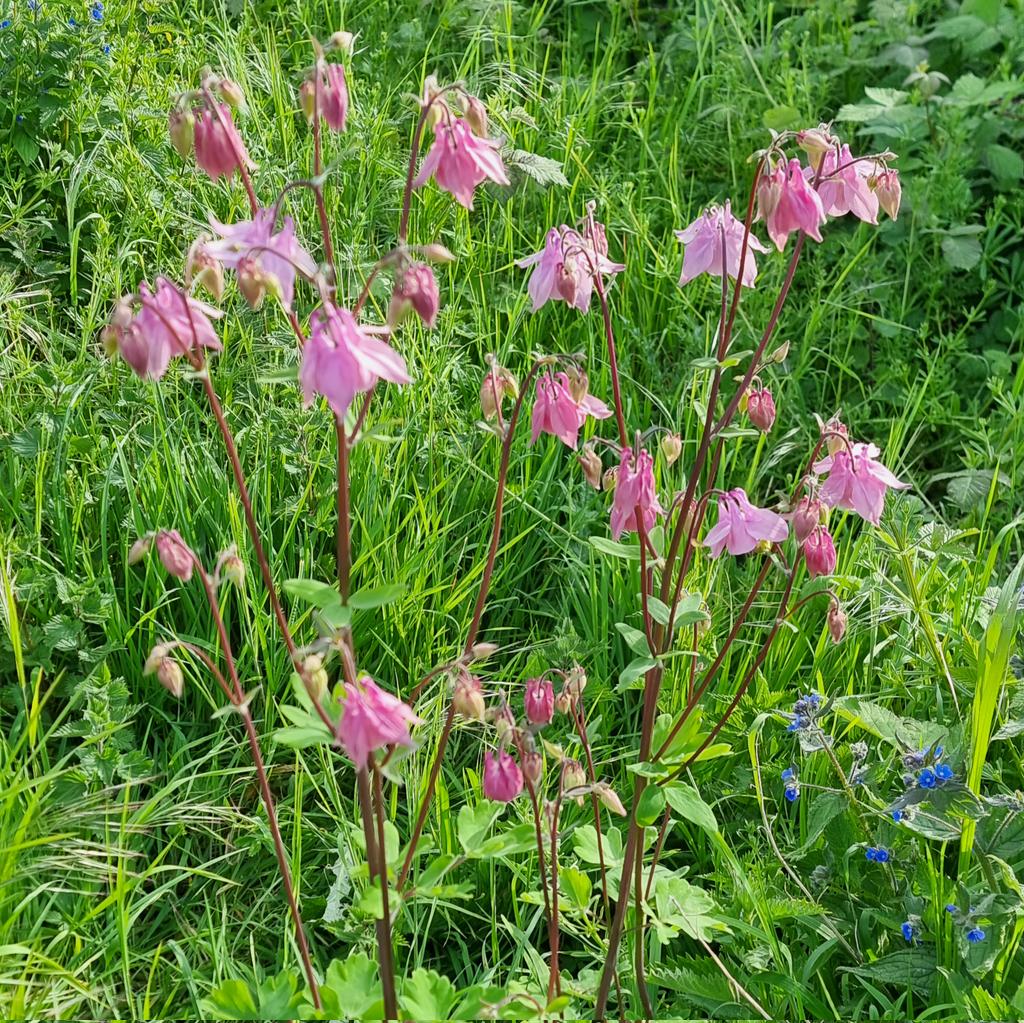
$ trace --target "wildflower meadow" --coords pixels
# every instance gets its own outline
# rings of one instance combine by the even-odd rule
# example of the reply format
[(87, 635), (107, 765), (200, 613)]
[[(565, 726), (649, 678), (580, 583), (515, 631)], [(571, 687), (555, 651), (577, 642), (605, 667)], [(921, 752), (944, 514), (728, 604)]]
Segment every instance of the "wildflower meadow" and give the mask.
[(79, 4), (18, 0), (1, 19), (0, 351), (0, 998), (4, 1019), (404, 1020), (479, 1019), (1019, 1019), (1024, 1017), (1024, 572), (1019, 479), (1024, 462), (1022, 13), (1016, 1), (761, 3), (467, 2)]

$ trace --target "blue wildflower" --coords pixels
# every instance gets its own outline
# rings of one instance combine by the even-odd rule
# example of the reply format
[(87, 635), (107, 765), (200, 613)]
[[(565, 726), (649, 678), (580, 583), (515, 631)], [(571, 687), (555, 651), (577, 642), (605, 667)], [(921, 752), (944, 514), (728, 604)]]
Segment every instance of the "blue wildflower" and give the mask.
[(68, 20), (69, 27), (74, 28), (78, 25), (77, 21), (74, 17), (70, 17)]
[(918, 784), (921, 788), (930, 789), (934, 788), (937, 783), (937, 778), (935, 772), (928, 768), (924, 768), (918, 775)]
[(973, 944), (983, 941), (985, 937), (985, 931), (978, 926), (973, 927), (967, 932), (966, 937), (967, 941)]
[(10, 19), (5, 19), (2, 21), (0, 21), (0, 30), (8, 28), (12, 23)]
[(24, 116), (21, 114), (17, 114), (15, 119), (17, 123), (21, 124), (24, 120)]
[(883, 847), (868, 847), (865, 851), (865, 855), (867, 860), (880, 863), (884, 863), (890, 861), (890, 854), (888, 850)]
[(958, 907), (954, 904), (950, 903), (951, 904), (946, 904), (945, 909), (947, 913), (953, 914), (958, 911)]
[(902, 811), (898, 809), (894, 809), (891, 814), (893, 821), (899, 823), (902, 819), (903, 815)]
[(888, 850), (881, 847), (877, 849), (876, 862), (883, 863), (890, 861), (890, 854)]
[(93, 20), (97, 22), (102, 22), (104, 14), (103, 11), (103, 4), (99, 2), (93, 4), (90, 10), (90, 15)]
[(916, 929), (910, 921), (906, 921), (901, 924), (901, 931), (904, 938), (908, 943), (912, 943), (916, 935)]
[(781, 772), (781, 779), (784, 781), (790, 781), (795, 779), (795, 769), (792, 767), (788, 767)]
[(103, 52), (105, 55), (109, 55), (111, 51), (111, 45), (108, 43), (103, 46)]
[(878, 850), (873, 847), (868, 847), (865, 851), (865, 855), (867, 860), (871, 861), (875, 861), (877, 858)]
[(953, 770), (946, 764), (937, 764), (934, 769), (934, 773), (937, 779), (941, 782), (945, 782), (950, 780), (953, 778), (954, 774)]
[(787, 801), (794, 802), (799, 798), (799, 788), (793, 784), (785, 788), (784, 795)]

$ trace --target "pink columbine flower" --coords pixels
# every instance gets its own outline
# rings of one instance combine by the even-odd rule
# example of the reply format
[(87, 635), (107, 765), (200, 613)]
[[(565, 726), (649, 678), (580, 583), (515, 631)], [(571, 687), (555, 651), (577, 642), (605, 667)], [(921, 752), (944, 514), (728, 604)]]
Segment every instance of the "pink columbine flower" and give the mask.
[(802, 547), (809, 574), (811, 579), (824, 575), (831, 575), (835, 570), (837, 559), (833, 538), (824, 526), (817, 525), (803, 542)]
[(455, 116), (440, 120), (434, 127), (435, 139), (413, 183), (413, 188), (420, 188), (432, 175), (438, 186), (452, 194), (455, 199), (467, 209), (473, 209), (473, 194), (476, 187), (488, 179), (502, 185), (509, 185), (510, 181), (498, 151), (498, 142), (476, 136), (464, 120)]
[[(685, 245), (682, 271), (679, 281), (680, 288), (704, 272), (714, 277), (721, 277), (724, 262), (727, 275), (736, 280), (743, 251), (744, 224), (732, 215), (728, 199), (723, 207), (713, 206), (706, 210), (686, 228), (674, 232), (679, 241)], [(765, 253), (770, 250), (751, 232), (747, 238), (747, 251), (743, 266), (742, 286), (753, 288), (757, 272), (754, 251)]]
[(516, 798), (523, 789), (524, 781), (522, 773), (514, 758), (506, 751), (499, 751), (496, 756), (487, 750), (484, 758), (483, 781), (483, 791), (486, 798), (500, 802), (510, 802)]
[(397, 276), (389, 307), (388, 322), (393, 325), (399, 324), (412, 309), (429, 329), (434, 326), (439, 309), (439, 288), (432, 268), (423, 263), (413, 263)]
[(608, 260), (606, 235), (603, 225), (594, 223), (594, 237), (586, 237), (564, 224), (547, 232), (542, 250), (516, 261), (520, 268), (535, 267), (528, 283), (528, 290), (532, 303), (532, 311), (536, 312), (548, 301), (565, 301), (569, 306), (584, 312), (590, 307), (596, 272), (609, 277), (625, 269), (625, 265)]
[(194, 128), (194, 145), (197, 164), (214, 182), (221, 176), (230, 179), (240, 167), (250, 168), (252, 164), (243, 141), (233, 121), (229, 105), (218, 103), (218, 111), (208, 109), (197, 111)]
[(815, 473), (830, 473), (820, 489), (820, 497), (827, 505), (853, 511), (872, 524), (879, 525), (887, 489), (905, 489), (910, 485), (903, 482), (876, 459), (880, 452), (874, 444), (854, 443), (851, 450), (844, 447), (813, 465)]
[(146, 379), (159, 379), (164, 375), (172, 357), (207, 348), (219, 351), (222, 347), (210, 318), (220, 317), (220, 312), (205, 304), (189, 297), (176, 285), (166, 278), (158, 277), (154, 293), (145, 282), (141, 283), (135, 296), (122, 298), (116, 305), (110, 322), (103, 332), (104, 343), (111, 348), (115, 348), (138, 375)]
[(718, 558), (724, 550), (735, 556), (751, 553), (761, 542), (778, 543), (786, 539), (788, 532), (788, 525), (783, 517), (769, 510), (752, 506), (743, 488), (737, 488), (720, 496), (718, 500), (719, 520), (705, 537), (704, 545), (710, 548), (711, 557)]
[[(870, 161), (854, 161), (849, 145), (843, 144), (838, 152), (833, 148), (825, 152), (820, 168), (820, 180), (818, 191), (826, 214), (830, 216), (842, 216), (850, 212), (864, 222), (876, 225), (879, 205), (879, 198), (870, 186), (869, 179), (873, 165)], [(817, 173), (809, 168), (806, 175), (811, 179)]]
[(392, 744), (411, 747), (413, 743), (408, 727), (422, 722), (407, 704), (382, 689), (368, 676), (362, 675), (355, 684), (346, 683), (342, 716), (338, 728), (338, 737), (346, 753), (358, 769), (365, 768), (373, 751)]
[(657, 499), (653, 470), (653, 460), (648, 452), (642, 451), (636, 455), (629, 449), (624, 449), (616, 477), (611, 518), (611, 530), (613, 539), (618, 540), (623, 533), (637, 531), (636, 511), (639, 506), (644, 530), (649, 532), (655, 524), (658, 515), (665, 514)]
[(822, 504), (817, 499), (803, 496), (789, 515), (789, 519), (793, 527), (794, 534), (798, 543), (804, 543), (821, 522)]
[(333, 131), (341, 132), (345, 130), (349, 101), (346, 77), (344, 66), (339, 63), (328, 63), (320, 92), (320, 109), (324, 120)]
[(794, 158), (777, 164), (760, 178), (757, 188), (758, 208), (758, 218), (765, 221), (770, 238), (780, 252), (784, 249), (789, 234), (794, 231), (802, 231), (816, 241), (821, 241), (820, 227), (825, 223), (826, 218), (821, 198), (806, 179), (800, 161)]
[(195, 565), (194, 555), (177, 530), (166, 530), (158, 533), (155, 538), (155, 544), (158, 555), (165, 570), (171, 575), (184, 582), (190, 581)]
[(603, 402), (588, 394), (577, 400), (570, 389), (570, 383), (566, 373), (560, 372), (554, 374), (546, 373), (539, 377), (536, 383), (536, 399), (532, 416), (531, 444), (535, 443), (542, 433), (552, 434), (575, 451), (578, 441), (578, 434), (588, 415), (598, 419), (610, 418), (612, 412)]
[(764, 433), (770, 432), (776, 417), (776, 409), (771, 392), (767, 389), (762, 388), (753, 391), (748, 395), (747, 414), (752, 424), (758, 429)]
[(901, 187), (898, 170), (882, 169), (869, 178), (869, 184), (873, 189), (881, 207), (891, 219), (896, 221), (901, 203)]
[(536, 725), (545, 725), (550, 723), (553, 717), (554, 709), (554, 692), (552, 683), (548, 680), (541, 678), (535, 678), (527, 680), (524, 696), (524, 704), (525, 716), (530, 723)]
[(307, 408), (317, 392), (324, 396), (337, 416), (343, 418), (357, 393), (368, 391), (379, 378), (404, 385), (410, 381), (405, 362), (388, 344), (371, 336), (365, 328), (360, 327), (349, 310), (326, 304), (315, 310), (311, 318), (311, 335), (302, 349), (299, 379)]
[(831, 603), (827, 615), (827, 626), (833, 642), (837, 644), (841, 642), (845, 634), (847, 626), (847, 616), (837, 604)]
[(210, 216), (210, 224), (221, 240), (206, 243), (203, 247), (206, 254), (237, 271), (241, 262), (246, 259), (253, 261), (265, 278), (270, 278), (273, 290), (278, 291), (285, 309), (291, 308), (297, 271), (309, 280), (316, 276), (317, 264), (296, 238), (293, 219), (285, 215), (281, 221), (281, 229), (274, 234), (274, 209), (264, 208), (257, 211), (253, 219), (226, 225)]

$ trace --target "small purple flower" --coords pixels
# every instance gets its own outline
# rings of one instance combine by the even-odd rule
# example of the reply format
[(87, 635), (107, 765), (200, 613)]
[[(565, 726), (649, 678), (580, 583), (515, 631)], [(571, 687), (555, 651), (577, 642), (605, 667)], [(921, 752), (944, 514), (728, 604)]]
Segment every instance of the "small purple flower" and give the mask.
[(928, 768), (924, 768), (919, 774), (917, 780), (920, 787), (926, 789), (931, 789), (935, 788), (938, 780), (934, 771)]
[(887, 863), (890, 859), (890, 854), (888, 850), (883, 847), (868, 847), (865, 851), (865, 856), (867, 860), (879, 863)]
[(934, 773), (939, 782), (945, 782), (953, 779), (954, 773), (952, 769), (947, 764), (937, 764), (934, 769)]
[(913, 943), (917, 930), (909, 920), (901, 923), (901, 931), (904, 938), (908, 943)]
[(903, 812), (898, 809), (894, 809), (891, 815), (893, 820), (898, 823), (902, 820), (903, 816)]
[(967, 941), (973, 944), (981, 942), (985, 939), (985, 931), (979, 927), (976, 926), (967, 931), (966, 937)]
[(93, 20), (97, 22), (102, 22), (104, 15), (102, 2), (95, 2), (90, 10), (90, 15)]
[(945, 909), (946, 913), (954, 914), (958, 911), (958, 907), (954, 904), (950, 903), (951, 904), (946, 904)]

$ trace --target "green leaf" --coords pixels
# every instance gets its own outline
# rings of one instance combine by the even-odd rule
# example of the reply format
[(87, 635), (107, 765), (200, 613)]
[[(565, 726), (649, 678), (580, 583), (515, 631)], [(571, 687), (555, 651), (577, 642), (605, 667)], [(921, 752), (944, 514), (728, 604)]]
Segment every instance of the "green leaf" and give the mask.
[(474, 858), (487, 858), (499, 856), (509, 856), (529, 851), (536, 848), (536, 839), (534, 825), (526, 822), (512, 827), (508, 827), (489, 837), (480, 844), (471, 855)]
[(321, 989), (324, 1010), (328, 1018), (366, 1020), (378, 1020), (383, 1018), (383, 1006), (380, 975), (377, 965), (363, 953), (351, 954), (344, 960), (334, 960), (328, 968)]
[(380, 607), (399, 599), (405, 594), (407, 587), (402, 584), (390, 584), (382, 586), (362, 589), (351, 595), (349, 603), (353, 609), (364, 610)]
[(374, 881), (362, 889), (352, 907), (369, 917), (379, 920), (384, 917), (383, 897), (378, 883)]
[(637, 680), (658, 664), (657, 658), (649, 656), (642, 656), (634, 659), (620, 672), (616, 691), (620, 692), (629, 687)]
[(702, 608), (703, 600), (701, 593), (694, 593), (687, 595), (681, 599), (677, 607), (676, 620), (676, 628), (682, 628), (710, 620), (710, 615)]
[(304, 749), (321, 744), (334, 742), (321, 723), (320, 727), (305, 726), (288, 726), (277, 729), (272, 733), (272, 737), (275, 742), (293, 749)]
[(932, 993), (937, 973), (937, 964), (934, 946), (923, 945), (917, 947), (901, 949), (882, 957), (871, 963), (858, 967), (839, 967), (844, 971), (871, 980), (904, 988), (909, 987), (926, 998)]
[(845, 719), (858, 725), (877, 737), (899, 748), (904, 744), (917, 748), (928, 748), (945, 737), (947, 730), (940, 724), (900, 717), (881, 705), (857, 696), (838, 697), (833, 703), (832, 709)]
[(39, 153), (39, 146), (33, 138), (21, 129), (15, 130), (11, 138), (11, 143), (14, 149), (18, 154), (24, 164), (28, 165), (34, 162)]
[(662, 787), (654, 784), (648, 784), (642, 793), (636, 811), (637, 821), (642, 825), (646, 826), (654, 823), (664, 811), (666, 802), (666, 793)]
[(341, 598), (335, 586), (315, 580), (297, 578), (286, 580), (283, 584), (284, 591), (296, 599), (313, 605), (322, 609), (326, 609), (341, 605)]
[(560, 890), (569, 896), (574, 906), (583, 911), (588, 907), (592, 893), (592, 882), (586, 874), (573, 867), (562, 867), (559, 873)]
[(435, 971), (418, 968), (403, 982), (399, 1000), (404, 1014), (402, 1018), (417, 1020), (445, 1020), (450, 1018), (450, 1014), (458, 996), (452, 981)]
[(294, 1019), (303, 1000), (302, 995), (297, 993), (298, 979), (292, 972), (285, 970), (276, 976), (260, 982), (255, 991), (244, 980), (234, 979), (224, 981), (201, 1001), (201, 1007), (206, 1018), (224, 1020), (250, 1020), (273, 1021)]
[(564, 173), (560, 164), (555, 160), (524, 150), (506, 148), (501, 151), (506, 165), (528, 177), (542, 186), (556, 185), (568, 188), (569, 182)]
[(615, 627), (623, 637), (630, 648), (633, 652), (643, 657), (650, 658), (650, 647), (644, 632), (626, 624), (627, 623), (617, 622)]
[(712, 897), (704, 890), (675, 875), (668, 874), (661, 877), (656, 884), (655, 895), (656, 914), (654, 924), (662, 941), (667, 943), (681, 931), (696, 939), (707, 941), (715, 939), (716, 933), (729, 929), (715, 916), (717, 907)]
[(779, 132), (789, 129), (799, 127), (802, 122), (806, 120), (796, 108), (788, 105), (770, 107), (762, 116), (764, 127)]
[[(579, 825), (572, 831), (573, 849), (579, 859), (588, 864), (600, 865), (600, 859), (596, 828), (592, 825)], [(610, 828), (603, 832), (601, 851), (603, 851), (605, 865), (610, 874), (622, 867), (623, 858), (622, 834), (616, 828)]]
[(948, 235), (942, 239), (941, 248), (945, 260), (949, 266), (955, 269), (969, 270), (974, 268), (980, 261), (982, 257), (982, 248), (980, 242), (974, 237)]
[(990, 144), (984, 148), (982, 155), (986, 165), (995, 177), (1006, 183), (1012, 184), (1024, 177), (1024, 158), (1014, 150), (998, 144)]
[(473, 855), (481, 849), (495, 820), (501, 812), (501, 805), (484, 800), (476, 805), (464, 804), (459, 812), (457, 820), (457, 832), (459, 841), (467, 855)]
[(613, 541), (605, 537), (591, 536), (588, 541), (598, 552), (607, 556), (633, 561), (638, 561), (640, 556), (639, 544), (625, 544)]
[(231, 979), (223, 982), (201, 1001), (201, 1006), (205, 1015), (209, 1018), (224, 1020), (252, 1020), (259, 1019), (255, 998), (248, 984), (241, 979)]
[(648, 596), (648, 609), (651, 616), (657, 623), (663, 626), (667, 626), (670, 619), (670, 608), (658, 598), (653, 596)]
[(672, 810), (682, 818), (696, 825), (711, 834), (718, 834), (718, 825), (713, 811), (692, 785), (678, 780), (663, 787), (665, 797)]

